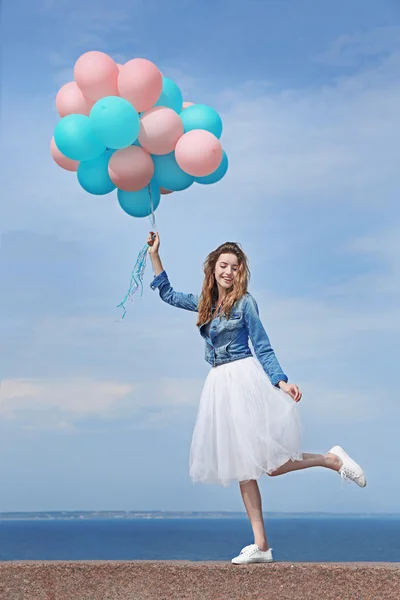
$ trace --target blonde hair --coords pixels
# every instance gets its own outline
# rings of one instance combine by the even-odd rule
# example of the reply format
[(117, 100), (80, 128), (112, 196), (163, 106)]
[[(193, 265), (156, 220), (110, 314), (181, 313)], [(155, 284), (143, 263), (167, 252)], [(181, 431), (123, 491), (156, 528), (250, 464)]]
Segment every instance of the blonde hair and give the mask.
[(205, 275), (198, 307), (198, 314), (197, 327), (211, 320), (212, 316), (212, 307), (218, 296), (218, 289), (214, 274), (216, 265), (219, 258), (222, 254), (232, 254), (236, 256), (238, 261), (238, 270), (232, 285), (228, 290), (224, 299), (223, 310), (227, 318), (229, 318), (232, 308), (236, 301), (240, 299), (243, 295), (247, 293), (248, 284), (250, 279), (250, 272), (248, 264), (248, 260), (240, 245), (233, 242), (226, 242), (208, 255), (204, 263), (203, 269)]

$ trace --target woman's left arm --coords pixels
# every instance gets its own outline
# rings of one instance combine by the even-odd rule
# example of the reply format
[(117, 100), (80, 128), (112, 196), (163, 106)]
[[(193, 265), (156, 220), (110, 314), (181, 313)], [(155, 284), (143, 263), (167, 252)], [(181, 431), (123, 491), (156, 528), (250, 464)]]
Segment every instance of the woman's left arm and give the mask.
[(263, 326), (259, 316), (259, 312), (257, 304), (254, 298), (248, 294), (244, 306), (244, 315), (249, 334), (250, 339), (257, 357), (271, 381), (273, 385), (277, 386), (280, 381), (287, 382), (288, 378), (284, 372), (277, 359), (267, 334)]
[(284, 372), (277, 359), (267, 334), (260, 319), (258, 307), (254, 298), (248, 293), (244, 306), (244, 315), (249, 334), (250, 339), (257, 357), (273, 385), (278, 387), (290, 395), (297, 402), (301, 399), (302, 395), (298, 387), (293, 384), (288, 384), (288, 377)]

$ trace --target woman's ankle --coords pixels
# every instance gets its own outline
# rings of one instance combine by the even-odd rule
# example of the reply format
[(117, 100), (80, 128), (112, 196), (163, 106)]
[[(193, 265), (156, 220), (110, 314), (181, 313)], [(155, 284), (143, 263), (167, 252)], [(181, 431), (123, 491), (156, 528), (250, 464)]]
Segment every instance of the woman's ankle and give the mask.
[(255, 543), (261, 551), (267, 551), (269, 548), (268, 542), (265, 540), (258, 540), (260, 541), (255, 541)]
[(341, 462), (340, 458), (335, 455), (328, 453), (325, 457), (326, 467), (331, 469), (335, 471), (339, 471), (342, 465), (342, 460)]

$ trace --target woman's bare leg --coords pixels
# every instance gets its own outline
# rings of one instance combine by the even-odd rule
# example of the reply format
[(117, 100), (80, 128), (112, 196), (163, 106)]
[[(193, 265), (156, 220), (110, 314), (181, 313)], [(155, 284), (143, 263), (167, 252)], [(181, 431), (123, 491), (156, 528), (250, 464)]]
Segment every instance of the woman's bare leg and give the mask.
[(268, 545), (262, 511), (262, 503), (261, 496), (258, 484), (256, 480), (250, 480), (249, 482), (240, 482), (240, 489), (243, 500), (252, 528), (254, 536), (254, 543), (257, 544), (260, 549), (264, 551), (268, 549)]
[[(243, 500), (252, 528), (254, 536), (254, 542), (263, 552), (269, 548), (266, 534), (262, 510), (262, 500), (258, 484), (256, 480), (251, 480), (247, 482), (240, 482), (240, 489)], [(323, 467), (337, 471), (340, 469), (342, 462), (337, 456), (330, 454), (323, 455), (317, 454), (303, 453), (303, 460), (289, 461), (270, 474), (272, 476), (276, 476), (293, 471), (314, 467)]]
[(294, 461), (290, 460), (286, 463), (271, 473), (269, 474), (272, 476), (278, 476), (290, 472), (315, 467), (322, 467), (338, 471), (342, 465), (342, 461), (336, 456), (332, 454), (317, 454), (303, 453), (303, 459)]

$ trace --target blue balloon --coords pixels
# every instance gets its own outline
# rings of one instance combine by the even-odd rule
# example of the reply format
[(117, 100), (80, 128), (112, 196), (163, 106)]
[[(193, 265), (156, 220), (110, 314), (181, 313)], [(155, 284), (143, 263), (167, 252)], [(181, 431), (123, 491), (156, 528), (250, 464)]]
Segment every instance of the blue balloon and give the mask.
[(162, 188), (172, 191), (181, 191), (186, 189), (192, 185), (194, 181), (194, 177), (183, 171), (179, 166), (176, 161), (174, 152), (164, 155), (152, 155), (155, 170), (154, 171), (154, 178)]
[(63, 118), (57, 123), (54, 134), (54, 139), (57, 147), (61, 153), (71, 159), (79, 161), (84, 161), (93, 159), (99, 156), (105, 151), (106, 145), (101, 142), (95, 135), (92, 128), (89, 117), (79, 114), (72, 114)]
[[(125, 212), (131, 216), (139, 218), (148, 217), (151, 213), (151, 205), (149, 187), (147, 186), (139, 191), (129, 192), (118, 189), (117, 196), (118, 194), (118, 200), (121, 207)], [(160, 190), (160, 186), (153, 179), (150, 183), (151, 196), (154, 212), (159, 205), (161, 197)]]
[(167, 107), (172, 109), (179, 114), (181, 112), (183, 103), (183, 99), (181, 91), (177, 84), (169, 78), (163, 76), (162, 83), (162, 91), (160, 96), (158, 100), (155, 104), (155, 106), (162, 106)]
[(102, 141), (106, 146), (116, 149), (124, 148), (129, 146), (137, 139), (140, 128), (140, 122), (138, 113), (131, 103), (124, 99), (116, 96), (108, 96), (97, 101), (91, 109), (89, 118), (93, 131), (98, 139)]
[(88, 161), (84, 161), (79, 164), (77, 171), (77, 177), (81, 187), (91, 194), (100, 195), (108, 194), (116, 188), (116, 186), (109, 177), (108, 168), (109, 161), (114, 151), (107, 150), (100, 156), (94, 159)]
[(195, 104), (183, 110), (180, 114), (181, 119), (183, 123), (185, 133), (195, 129), (201, 129), (209, 131), (219, 139), (221, 136), (223, 127), (221, 118), (217, 112), (212, 107), (202, 104)]
[(202, 184), (211, 184), (216, 183), (222, 179), (226, 173), (228, 168), (228, 157), (223, 149), (222, 160), (218, 168), (212, 173), (206, 176), (200, 177), (195, 177), (195, 182)]

